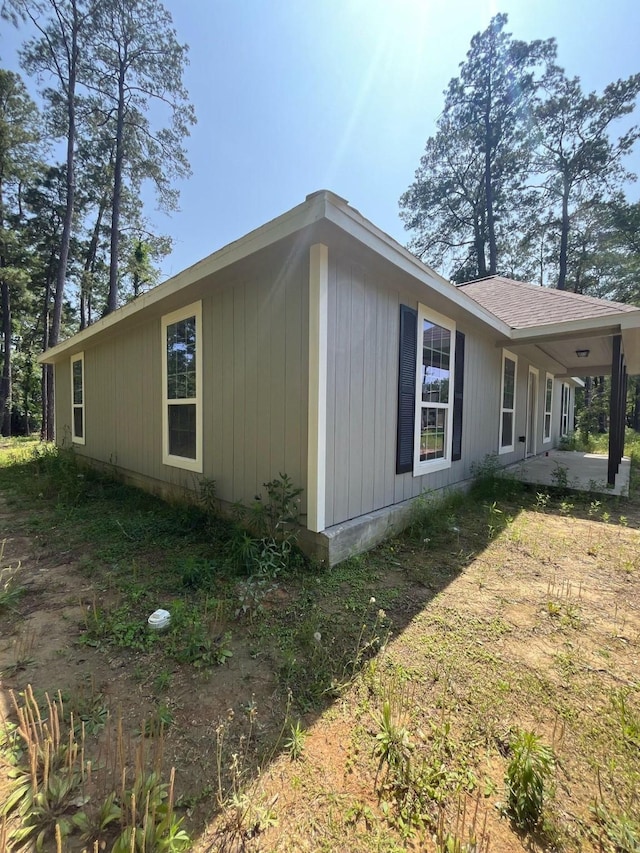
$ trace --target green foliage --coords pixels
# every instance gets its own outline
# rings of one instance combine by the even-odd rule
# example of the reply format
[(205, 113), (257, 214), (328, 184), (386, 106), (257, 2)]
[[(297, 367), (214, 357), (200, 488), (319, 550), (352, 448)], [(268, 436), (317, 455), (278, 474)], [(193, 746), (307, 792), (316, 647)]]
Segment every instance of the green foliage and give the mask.
[(505, 780), (507, 791), (507, 812), (517, 827), (528, 831), (534, 829), (539, 823), (542, 815), (545, 793), (548, 793), (548, 786), (555, 770), (555, 761), (552, 749), (541, 742), (541, 738), (532, 731), (520, 731), (510, 744), (511, 758), (507, 768)]
[(196, 590), (201, 589), (209, 589), (213, 586), (217, 571), (217, 566), (214, 561), (192, 555), (186, 557), (179, 567), (182, 584), (187, 588)]
[(108, 645), (140, 651), (147, 651), (157, 644), (159, 638), (157, 633), (149, 630), (146, 619), (132, 610), (130, 603), (126, 603), (109, 611), (101, 609), (94, 603), (85, 616), (85, 632), (81, 635), (80, 642), (98, 648)]
[(170, 784), (163, 783), (156, 772), (138, 774), (131, 789), (127, 791), (121, 805), (126, 825), (113, 844), (112, 853), (147, 853), (152, 850), (156, 853), (177, 853), (188, 850), (191, 846), (191, 839), (181, 825), (183, 821), (177, 818), (173, 809), (173, 773)]
[[(15, 611), (15, 606), (26, 591), (23, 586), (17, 585), (16, 580), (16, 571), (10, 568), (0, 568), (0, 614), (4, 614), (7, 611)], [(0, 562), (2, 559), (2, 552), (4, 543), (0, 543)]]
[(304, 751), (305, 743), (308, 733), (301, 725), (300, 720), (298, 720), (295, 725), (291, 723), (289, 736), (284, 743), (284, 748), (288, 753), (292, 760), (300, 760)]
[(496, 454), (487, 454), (481, 462), (472, 464), (470, 470), (473, 478), (473, 482), (470, 494), (474, 500), (511, 499), (522, 494), (524, 486), (511, 474), (504, 471), (499, 458)]
[(610, 808), (602, 801), (597, 801), (592, 809), (594, 816), (602, 831), (600, 839), (601, 848), (616, 853), (637, 853), (640, 849), (640, 821), (629, 812), (617, 811)]

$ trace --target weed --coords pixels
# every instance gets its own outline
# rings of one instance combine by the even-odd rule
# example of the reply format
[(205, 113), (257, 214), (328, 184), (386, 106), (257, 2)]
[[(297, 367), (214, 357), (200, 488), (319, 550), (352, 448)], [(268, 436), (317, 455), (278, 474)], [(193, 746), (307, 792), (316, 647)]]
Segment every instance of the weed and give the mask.
[(19, 600), (26, 592), (26, 588), (23, 586), (16, 585), (16, 576), (20, 569), (20, 562), (15, 568), (7, 567), (2, 568), (6, 540), (0, 541), (0, 614), (8, 610), (15, 611), (15, 606)]
[(215, 480), (201, 476), (198, 481), (198, 498), (200, 505), (208, 517), (213, 517), (217, 514), (218, 510), (217, 485)]
[(568, 467), (555, 460), (554, 465), (554, 469), (551, 473), (551, 477), (554, 487), (560, 491), (566, 492), (569, 487)]
[(163, 670), (155, 677), (153, 685), (155, 693), (160, 693), (168, 691), (172, 682), (172, 674), (167, 670)]
[(154, 711), (150, 718), (145, 720), (141, 728), (140, 733), (145, 737), (157, 737), (164, 733), (173, 723), (174, 720), (172, 712), (166, 703), (161, 703)]
[(185, 558), (179, 568), (182, 585), (190, 589), (208, 589), (212, 587), (217, 568), (216, 563), (213, 561), (191, 555)]
[(549, 493), (543, 492), (537, 492), (535, 500), (535, 507), (537, 511), (543, 511), (547, 509), (549, 503), (550, 497)]
[(473, 499), (477, 501), (486, 500), (512, 498), (522, 493), (524, 487), (514, 476), (504, 470), (497, 454), (487, 454), (482, 462), (472, 464), (470, 470), (474, 481), (470, 493)]
[(490, 504), (486, 504), (485, 508), (487, 511), (489, 521), (488, 522), (488, 533), (489, 539), (493, 539), (499, 530), (500, 528), (500, 520), (503, 515), (503, 511), (498, 506), (496, 501), (494, 501)]
[(301, 727), (300, 720), (298, 720), (295, 725), (291, 724), (290, 729), (290, 734), (288, 738), (284, 743), (284, 747), (292, 760), (299, 760), (304, 752), (305, 742), (308, 734), (306, 730)]
[(174, 811), (174, 790), (175, 770), (172, 769), (169, 784), (163, 783), (156, 772), (141, 773), (137, 775), (131, 788), (123, 792), (121, 800), (122, 818), (126, 825), (117, 838), (112, 848), (112, 853), (145, 853), (152, 850), (158, 853), (179, 853), (191, 848), (191, 839), (181, 825), (183, 819), (178, 819)]
[(487, 814), (484, 810), (484, 818), (480, 827), (478, 816), (481, 796), (479, 792), (475, 799), (475, 805), (472, 814), (467, 813), (467, 798), (463, 796), (459, 797), (454, 824), (450, 830), (446, 828), (444, 807), (440, 809), (435, 836), (437, 853), (488, 853), (490, 840), (486, 830)]
[(530, 731), (520, 731), (510, 744), (512, 756), (507, 767), (505, 781), (507, 789), (507, 812), (517, 827), (524, 830), (530, 830), (536, 827), (541, 819), (545, 793), (545, 788), (548, 784), (555, 770), (555, 762), (552, 749), (544, 744), (539, 736)]

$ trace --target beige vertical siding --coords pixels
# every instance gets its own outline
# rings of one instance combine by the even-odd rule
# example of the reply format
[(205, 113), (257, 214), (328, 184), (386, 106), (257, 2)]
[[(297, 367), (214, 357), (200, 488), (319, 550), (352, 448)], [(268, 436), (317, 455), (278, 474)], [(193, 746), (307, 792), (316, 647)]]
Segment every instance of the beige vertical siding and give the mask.
[[(306, 487), (307, 398), (308, 356), (306, 321), (308, 313), (308, 260), (304, 257), (294, 262), (267, 264), (233, 280), (208, 282), (202, 293), (203, 351), (203, 476), (215, 479), (221, 499), (250, 501), (262, 488), (262, 483), (287, 472), (298, 486)], [(162, 481), (195, 488), (198, 475), (162, 464), (162, 433), (161, 318), (156, 316), (134, 330), (85, 349), (85, 399), (86, 445), (76, 445), (77, 453)], [(56, 411), (59, 443), (68, 431), (71, 416), (69, 360), (56, 366)], [(184, 305), (199, 297), (185, 294)]]
[[(417, 298), (403, 288), (402, 280), (386, 278), (375, 269), (365, 267), (329, 250), (328, 414), (326, 519), (327, 527), (408, 499), (430, 489), (436, 489), (469, 478), (474, 463), (481, 463), (487, 454), (498, 452), (502, 352), (495, 342), (495, 336), (479, 334), (476, 326), (470, 328), (461, 312), (452, 310), (450, 315), (466, 338), (462, 458), (447, 469), (416, 478), (410, 473), (395, 475), (397, 413), (397, 389), (400, 303), (417, 307)], [(516, 392), (516, 440), (514, 453), (499, 456), (501, 463), (507, 464), (524, 457), (525, 447), (517, 438), (525, 433), (529, 361), (519, 356)], [(538, 425), (538, 452), (544, 450), (541, 443), (543, 395), (539, 388), (536, 417)]]

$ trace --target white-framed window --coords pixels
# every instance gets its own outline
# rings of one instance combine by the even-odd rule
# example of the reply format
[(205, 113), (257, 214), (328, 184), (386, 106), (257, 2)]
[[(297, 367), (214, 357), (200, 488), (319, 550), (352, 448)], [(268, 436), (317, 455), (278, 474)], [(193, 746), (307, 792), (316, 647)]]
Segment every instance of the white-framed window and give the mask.
[(162, 336), (162, 381), (163, 463), (202, 474), (202, 313), (201, 302), (196, 302), (163, 317), (161, 322)]
[(451, 466), (452, 425), (453, 415), (453, 388), (455, 365), (455, 322), (419, 304), (418, 316), (416, 391), (416, 419), (413, 475), (417, 476)]
[(568, 435), (570, 428), (569, 420), (570, 402), (570, 386), (566, 383), (562, 383), (561, 388), (561, 402), (560, 425), (560, 435), (564, 436)]
[(499, 454), (513, 452), (515, 445), (516, 390), (517, 368), (518, 356), (503, 349), (502, 364), (500, 431)]
[(72, 409), (71, 413), (72, 439), (73, 443), (84, 445), (86, 440), (85, 433), (85, 411), (84, 378), (84, 353), (80, 352), (71, 357), (70, 367), (71, 369), (71, 397)]
[(543, 443), (548, 443), (551, 439), (552, 417), (552, 411), (554, 384), (554, 380), (553, 375), (547, 372), (545, 382), (545, 398), (544, 413), (543, 436)]

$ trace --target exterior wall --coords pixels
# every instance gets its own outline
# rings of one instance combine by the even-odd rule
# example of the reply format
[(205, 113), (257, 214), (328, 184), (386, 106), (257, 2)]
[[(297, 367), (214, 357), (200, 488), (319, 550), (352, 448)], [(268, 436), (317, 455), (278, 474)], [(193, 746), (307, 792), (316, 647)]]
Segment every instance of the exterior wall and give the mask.
[[(422, 476), (395, 473), (398, 388), (399, 304), (417, 307), (418, 301), (399, 278), (386, 278), (377, 270), (355, 263), (329, 249), (328, 330), (326, 528), (402, 502), (427, 491), (436, 490), (470, 479), (474, 463), (481, 463), (487, 454), (498, 453), (499, 442), (502, 351), (493, 335), (483, 335), (458, 309), (445, 312), (440, 305), (432, 307), (456, 321), (457, 329), (466, 335), (463, 411), (462, 457), (448, 468)], [(516, 381), (515, 451), (498, 456), (504, 466), (524, 458), (526, 445), (517, 439), (526, 433), (529, 361), (519, 354)], [(555, 383), (552, 442), (542, 445), (545, 367), (534, 364), (539, 370), (536, 453), (540, 453), (557, 443), (559, 416), (559, 381)], [(422, 299), (429, 306), (428, 293)]]
[[(200, 476), (216, 480), (218, 496), (226, 501), (249, 500), (262, 490), (263, 483), (285, 472), (306, 490), (308, 347), (307, 340), (308, 306), (308, 258), (302, 253), (300, 260), (268, 265), (233, 280), (209, 282), (202, 298), (203, 394), (203, 475), (162, 464), (162, 359), (161, 316), (157, 316), (131, 331), (85, 349), (85, 401), (86, 445), (74, 445), (77, 454), (175, 486), (195, 489)], [(55, 367), (57, 442), (71, 444), (70, 364), (68, 358)], [(183, 304), (195, 301), (190, 292)]]

